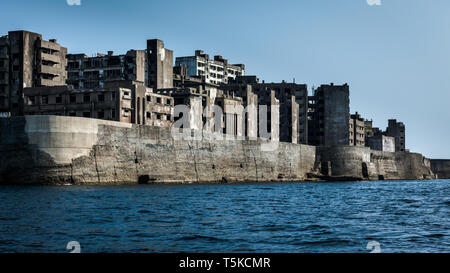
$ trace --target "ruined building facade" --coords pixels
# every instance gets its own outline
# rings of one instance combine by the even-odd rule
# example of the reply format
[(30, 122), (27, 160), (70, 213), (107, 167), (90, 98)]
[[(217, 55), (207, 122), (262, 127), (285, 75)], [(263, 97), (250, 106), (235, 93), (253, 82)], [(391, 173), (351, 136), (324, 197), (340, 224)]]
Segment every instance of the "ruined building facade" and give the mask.
[(58, 86), (65, 85), (67, 76), (66, 68), (67, 62), (67, 49), (58, 44), (54, 39), (47, 41), (43, 40), (41, 34), (34, 33), (26, 31), (13, 31), (0, 38), (0, 112), (3, 115), (19, 116), (24, 114), (23, 110), (24, 104), (23, 93), (23, 89), (27, 87), (54, 86)]
[(24, 88), (25, 103), (24, 110), (25, 115), (50, 115), (73, 116), (116, 121), (135, 124), (148, 125), (163, 127), (170, 127), (173, 122), (173, 107), (174, 103), (173, 98), (153, 93), (152, 89), (144, 86), (142, 82), (128, 81), (112, 81), (106, 83), (103, 88), (89, 89), (74, 89), (72, 85), (49, 87)]
[(123, 55), (114, 55), (112, 50), (107, 53), (109, 54), (99, 54), (95, 57), (89, 57), (84, 54), (68, 54), (68, 65), (67, 67), (68, 73), (67, 85), (73, 85), (75, 89), (88, 89), (103, 88), (106, 82), (124, 80), (146, 82), (148, 77), (147, 70), (147, 56), (145, 50), (131, 50)]
[(147, 40), (147, 46), (148, 80), (146, 83), (146, 85), (155, 90), (159, 89), (172, 88), (173, 86), (173, 51), (165, 48), (163, 41), (156, 39)]
[(349, 96), (349, 88), (348, 84), (340, 85), (329, 84), (331, 85), (322, 85), (314, 91), (314, 95), (309, 98), (310, 103), (308, 113), (308, 141), (310, 145), (319, 146), (348, 146), (350, 137), (349, 126), (350, 117)]
[(258, 102), (257, 107), (264, 105), (268, 106), (269, 114), (272, 103), (272, 91), (280, 106), (279, 113), (279, 134), (280, 141), (303, 144), (308, 144), (308, 124), (307, 120), (308, 102), (308, 93), (306, 85), (285, 82), (277, 83), (260, 83), (256, 76), (238, 76), (228, 84), (219, 87), (228, 90), (233, 90), (237, 96), (247, 96), (245, 90), (251, 87), (251, 92), (257, 96)]
[(405, 124), (394, 119), (390, 119), (388, 122), (388, 126), (386, 130), (385, 135), (388, 136), (395, 138), (395, 150), (401, 152), (405, 151), (406, 147)]
[(213, 60), (210, 59), (208, 54), (205, 54), (203, 50), (196, 50), (194, 56), (178, 57), (177, 56), (175, 66), (180, 67), (184, 66), (187, 67), (187, 75), (191, 77), (197, 77), (203, 80), (204, 82), (218, 85), (223, 83), (227, 83), (231, 80), (235, 79), (237, 76), (241, 76), (245, 75), (245, 65), (241, 64), (229, 64), (227, 60), (220, 56), (219, 55), (215, 56)]
[(366, 121), (362, 118), (358, 112), (355, 113), (350, 116), (349, 127), (349, 145), (352, 146), (357, 146), (364, 147), (365, 145), (365, 129)]

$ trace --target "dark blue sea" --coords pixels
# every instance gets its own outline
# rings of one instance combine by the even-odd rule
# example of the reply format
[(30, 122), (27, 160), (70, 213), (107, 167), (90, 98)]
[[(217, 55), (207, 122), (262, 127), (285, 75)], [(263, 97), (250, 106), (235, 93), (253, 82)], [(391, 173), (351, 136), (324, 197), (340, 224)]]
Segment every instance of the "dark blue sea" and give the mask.
[(381, 181), (377, 182), (256, 184), (208, 185), (158, 185), (91, 187), (81, 186), (0, 186), (0, 252), (48, 252), (68, 253), (67, 244), (71, 241), (79, 242), (82, 253), (103, 252), (272, 252), (280, 253), (289, 252), (301, 253), (306, 252), (347, 252), (368, 253), (367, 244), (374, 241), (381, 252), (450, 252), (450, 180), (430, 181)]

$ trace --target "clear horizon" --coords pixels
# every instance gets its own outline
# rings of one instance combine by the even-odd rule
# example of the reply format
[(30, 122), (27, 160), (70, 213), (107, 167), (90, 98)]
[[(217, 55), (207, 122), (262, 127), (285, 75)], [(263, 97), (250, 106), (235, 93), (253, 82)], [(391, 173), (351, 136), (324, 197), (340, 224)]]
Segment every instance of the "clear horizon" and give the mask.
[(166, 48), (174, 50), (174, 57), (193, 55), (195, 49), (202, 49), (211, 56), (221, 55), (232, 63), (242, 63), (246, 65), (246, 75), (255, 75), (267, 82), (293, 81), (307, 84), (309, 88), (330, 83), (350, 85), (351, 113), (358, 111), (365, 119), (374, 119), (374, 126), (386, 129), (388, 119), (393, 118), (406, 124), (406, 146), (413, 152), (419, 152), (430, 158), (450, 158), (450, 148), (446, 138), (450, 133), (449, 119), (450, 109), (447, 105), (450, 100), (450, 53), (450, 34), (447, 30), (450, 23), (450, 2), (442, 0), (429, 1), (417, 0), (382, 0), (380, 5), (369, 5), (367, 0), (350, 0), (343, 3), (331, 0), (297, 1), (293, 0), (279, 1), (234, 0), (218, 3), (203, 0), (191, 1), (157, 1), (131, 0), (126, 2), (117, 0), (103, 1), (81, 0), (81, 5), (68, 5), (67, 0), (12, 0), (2, 2), (4, 16), (0, 17), (0, 35), (6, 35), (8, 31), (22, 29), (43, 34), (45, 40), (54, 38), (71, 53), (84, 53), (90, 56), (99, 52), (113, 51), (120, 55), (131, 49), (145, 49), (147, 39), (157, 38), (163, 40)]

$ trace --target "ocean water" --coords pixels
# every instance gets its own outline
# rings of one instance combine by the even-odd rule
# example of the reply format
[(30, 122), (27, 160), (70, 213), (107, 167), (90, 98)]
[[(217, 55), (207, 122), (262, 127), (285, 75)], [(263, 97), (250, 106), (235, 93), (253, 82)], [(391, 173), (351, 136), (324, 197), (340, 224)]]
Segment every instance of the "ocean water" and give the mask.
[(379, 245), (381, 252), (450, 252), (450, 180), (430, 181), (396, 181), (329, 183), (292, 183), (217, 185), (154, 185), (97, 187), (75, 186), (0, 186), (0, 252), (33, 252), (68, 253), (67, 244), (72, 241), (79, 242), (81, 253), (104, 252), (273, 252), (279, 253), (290, 252), (298, 253), (347, 252), (368, 253), (367, 244), (372, 241)]

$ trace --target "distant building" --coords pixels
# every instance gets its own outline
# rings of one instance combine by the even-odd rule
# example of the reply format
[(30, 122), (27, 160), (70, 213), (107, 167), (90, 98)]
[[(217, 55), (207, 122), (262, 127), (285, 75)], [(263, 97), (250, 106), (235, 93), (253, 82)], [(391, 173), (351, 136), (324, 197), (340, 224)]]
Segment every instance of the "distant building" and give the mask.
[(23, 115), (23, 109), (24, 105), (23, 96), (23, 89), (27, 87), (54, 86), (58, 86), (65, 85), (67, 74), (65, 68), (67, 64), (67, 49), (61, 46), (53, 39), (46, 41), (42, 39), (42, 35), (26, 31), (13, 31), (0, 38), (0, 113), (8, 113), (13, 116), (18, 116)]
[(163, 127), (170, 127), (173, 122), (173, 98), (153, 93), (151, 89), (144, 86), (143, 83), (129, 81), (127, 82), (120, 81), (116, 82), (108, 82), (104, 88), (78, 90), (69, 85), (52, 87), (37, 87), (24, 89), (25, 101), (24, 111), (25, 115), (53, 115), (72, 116), (110, 120), (129, 123), (151, 125)]
[(145, 50), (131, 50), (123, 55), (114, 55), (113, 51), (109, 51), (107, 55), (98, 53), (96, 57), (89, 57), (84, 54), (71, 54), (67, 55), (68, 59), (68, 67), (67, 65), (68, 74), (67, 85), (73, 85), (75, 89), (86, 89), (103, 88), (106, 82), (112, 81), (123, 80), (146, 82), (148, 77), (147, 72), (147, 58)]
[(265, 105), (270, 106), (272, 100), (271, 96), (273, 90), (276, 99), (279, 103), (280, 107), (279, 112), (279, 135), (280, 141), (285, 142), (308, 144), (308, 124), (307, 120), (308, 102), (308, 95), (307, 86), (303, 84), (299, 84), (283, 82), (279, 83), (260, 83), (256, 76), (237, 76), (236, 79), (232, 80), (227, 84), (222, 84), (220, 88), (234, 91), (237, 96), (246, 96), (244, 91), (251, 85), (251, 92), (257, 96), (258, 102), (258, 106)]
[[(187, 126), (182, 128), (187, 128), (197, 130), (203, 130), (211, 132), (219, 132), (225, 134), (237, 136), (243, 136), (243, 115), (242, 98), (220, 90), (216, 93), (211, 93), (211, 91), (204, 90), (200, 87), (196, 88), (188, 87), (183, 88), (175, 87), (176, 88), (164, 89), (158, 89), (156, 93), (175, 98), (174, 99), (174, 106), (183, 105), (188, 107), (189, 111), (188, 116), (184, 117), (182, 114), (174, 116), (174, 123), (183, 118), (187, 118)], [(219, 106), (222, 110), (222, 116), (215, 116), (212, 112), (212, 106)], [(217, 118), (220, 128), (215, 128)]]
[(308, 141), (310, 145), (319, 146), (332, 146), (343, 145), (348, 146), (350, 137), (349, 128), (350, 118), (349, 95), (349, 87), (347, 84), (340, 86), (331, 84), (329, 85), (322, 85), (314, 91), (314, 95), (309, 98), (308, 127)]
[(393, 119), (392, 119), (388, 121), (388, 126), (385, 133), (386, 136), (390, 136), (395, 138), (395, 150), (398, 151), (402, 151), (402, 152), (406, 150), (406, 145), (405, 136), (406, 138), (405, 131), (405, 124), (401, 122), (397, 122), (397, 120)]
[(356, 112), (356, 113), (350, 116), (349, 137), (349, 142), (350, 146), (360, 146), (364, 147), (365, 145), (365, 129), (366, 121), (362, 118), (358, 112)]
[(148, 80), (147, 85), (154, 90), (170, 88), (174, 87), (173, 86), (173, 51), (165, 48), (163, 41), (156, 39), (147, 40), (147, 47), (148, 69)]
[(372, 150), (376, 150), (386, 152), (394, 152), (396, 151), (395, 144), (395, 138), (393, 137), (386, 136), (382, 134), (378, 134), (374, 136), (372, 136), (367, 138), (367, 141), (366, 146), (371, 148)]
[(196, 50), (194, 56), (178, 57), (176, 59), (175, 66), (178, 67), (185, 66), (187, 69), (187, 76), (192, 77), (196, 77), (200, 78), (204, 82), (210, 84), (218, 84), (227, 83), (231, 80), (235, 79), (237, 76), (241, 76), (245, 75), (245, 65), (241, 64), (228, 64), (228, 60), (225, 59), (221, 56), (214, 56), (213, 60), (209, 59), (209, 55), (205, 54), (203, 50)]

